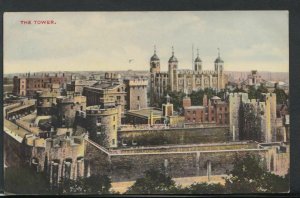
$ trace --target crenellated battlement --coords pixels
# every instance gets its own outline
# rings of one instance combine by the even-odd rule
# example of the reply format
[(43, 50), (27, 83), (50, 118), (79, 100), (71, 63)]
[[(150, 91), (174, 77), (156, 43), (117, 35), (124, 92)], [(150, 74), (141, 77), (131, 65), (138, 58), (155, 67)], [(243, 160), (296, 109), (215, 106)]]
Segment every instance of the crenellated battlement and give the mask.
[(144, 79), (131, 79), (133, 80), (128, 80), (129, 87), (130, 86), (148, 86), (148, 80)]
[(200, 71), (190, 70), (175, 70), (179, 73), (177, 74), (186, 75), (216, 75), (218, 74), (217, 71), (213, 70), (204, 70)]

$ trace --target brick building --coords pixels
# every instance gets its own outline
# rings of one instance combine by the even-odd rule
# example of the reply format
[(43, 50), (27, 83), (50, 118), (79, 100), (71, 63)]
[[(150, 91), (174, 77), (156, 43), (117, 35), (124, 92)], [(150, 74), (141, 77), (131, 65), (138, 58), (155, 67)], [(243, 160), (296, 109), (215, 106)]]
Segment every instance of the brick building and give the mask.
[(56, 74), (53, 76), (49, 74), (43, 74), (39, 75), (34, 73), (33, 75), (29, 73), (27, 73), (21, 76), (14, 76), (13, 81), (13, 94), (20, 96), (24, 96), (33, 97), (36, 91), (50, 91), (59, 90), (59, 88), (63, 88), (67, 82), (68, 78), (66, 77), (64, 73), (60, 75)]
[(203, 106), (191, 106), (191, 99), (187, 97), (183, 99), (183, 104), (185, 120), (186, 123), (213, 123), (219, 125), (225, 125), (229, 124), (229, 106), (227, 102), (223, 101), (222, 102), (220, 97), (215, 96), (208, 100), (206, 96), (204, 96), (203, 101)]

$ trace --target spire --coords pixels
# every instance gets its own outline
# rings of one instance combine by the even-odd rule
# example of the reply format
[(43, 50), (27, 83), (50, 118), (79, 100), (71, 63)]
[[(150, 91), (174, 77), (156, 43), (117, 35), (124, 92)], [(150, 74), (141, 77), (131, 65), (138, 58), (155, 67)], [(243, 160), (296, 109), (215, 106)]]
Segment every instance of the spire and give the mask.
[(194, 66), (194, 44), (192, 44), (192, 69)]
[(199, 49), (197, 47), (197, 57), (199, 57)]
[(172, 45), (172, 55), (169, 60), (168, 62), (171, 63), (172, 62), (176, 62), (177, 64), (178, 61), (176, 57), (174, 55), (174, 48)]
[(220, 58), (220, 48), (216, 48), (218, 49), (218, 58)]
[(156, 45), (154, 45), (154, 54), (156, 54)]

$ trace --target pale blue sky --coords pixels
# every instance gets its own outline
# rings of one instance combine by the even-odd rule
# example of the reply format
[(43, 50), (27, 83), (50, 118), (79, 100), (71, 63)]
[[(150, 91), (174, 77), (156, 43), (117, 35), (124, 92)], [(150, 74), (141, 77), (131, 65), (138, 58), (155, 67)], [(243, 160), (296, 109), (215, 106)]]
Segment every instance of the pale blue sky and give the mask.
[[(161, 70), (167, 70), (167, 62), (171, 54), (171, 46), (175, 47), (175, 55), (179, 61), (179, 68), (186, 69), (192, 67), (192, 44), (199, 49), (200, 56), (203, 62), (204, 69), (212, 70), (214, 61), (217, 55), (217, 48), (221, 48), (221, 56), (225, 63), (225, 71), (249, 71), (253, 69), (278, 72), (288, 72), (289, 59), (288, 42), (288, 11), (283, 11), (199, 11), (195, 12), (68, 12), (28, 13), (4, 13), (4, 73), (36, 71), (57, 71), (70, 70), (74, 71), (87, 70), (149, 70), (149, 60), (153, 53), (153, 46), (157, 45), (157, 54), (161, 61)], [(45, 19), (52, 19), (56, 21), (56, 25), (21, 25), (20, 20), (42, 20)], [(130, 65), (128, 59), (135, 59)]]

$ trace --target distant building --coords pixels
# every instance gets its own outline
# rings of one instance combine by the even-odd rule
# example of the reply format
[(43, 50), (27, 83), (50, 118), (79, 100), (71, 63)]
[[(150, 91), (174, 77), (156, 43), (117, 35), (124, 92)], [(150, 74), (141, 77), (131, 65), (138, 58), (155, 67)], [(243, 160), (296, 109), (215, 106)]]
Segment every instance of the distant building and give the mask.
[(147, 106), (147, 89), (148, 81), (144, 79), (138, 78), (134, 78), (122, 80), (119, 74), (110, 73), (106, 73), (104, 80), (100, 81), (92, 86), (86, 87), (83, 88), (83, 95), (87, 97), (87, 106), (98, 105), (101, 103), (105, 103), (105, 101), (109, 102), (113, 102), (117, 105), (121, 105), (123, 115), (126, 110), (134, 110), (148, 107)]
[(117, 105), (121, 105), (122, 112), (124, 113), (124, 112), (127, 107), (127, 102), (126, 98), (127, 94), (126, 90), (126, 86), (120, 78), (120, 76), (114, 75), (107, 73), (105, 75), (105, 79), (89, 87), (85, 87), (84, 86), (82, 95), (87, 97), (87, 106), (90, 106), (99, 105), (102, 103), (106, 103), (106, 102), (110, 103), (112, 102), (116, 104)]
[(67, 95), (82, 95), (83, 89), (85, 87), (87, 87), (92, 86), (98, 82), (99, 81), (93, 80), (88, 80), (76, 79), (74, 80), (70, 80), (72, 81), (67, 84)]
[(59, 91), (60, 88), (64, 88), (66, 84), (68, 79), (63, 72), (59, 77), (56, 73), (53, 77), (48, 74), (37, 75), (33, 74), (27, 73), (25, 75), (19, 76), (15, 76), (13, 79), (13, 94), (20, 96), (25, 96), (32, 97), (34, 96), (36, 91)]
[(200, 58), (198, 53), (196, 58), (194, 62), (194, 70), (182, 70), (178, 69), (178, 60), (174, 54), (174, 50), (172, 51), (172, 55), (168, 62), (168, 72), (160, 72), (160, 60), (156, 53), (156, 50), (154, 50), (154, 54), (150, 60), (150, 71), (151, 75), (150, 90), (150, 99), (151, 105), (157, 104), (158, 100), (165, 96), (166, 91), (178, 91), (190, 93), (193, 91), (206, 88), (213, 88), (219, 90), (224, 89), (227, 83), (227, 75), (224, 74), (224, 62), (221, 58), (219, 54), (214, 63), (214, 70), (206, 70), (208, 71), (202, 69), (202, 61)]

